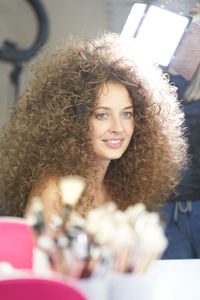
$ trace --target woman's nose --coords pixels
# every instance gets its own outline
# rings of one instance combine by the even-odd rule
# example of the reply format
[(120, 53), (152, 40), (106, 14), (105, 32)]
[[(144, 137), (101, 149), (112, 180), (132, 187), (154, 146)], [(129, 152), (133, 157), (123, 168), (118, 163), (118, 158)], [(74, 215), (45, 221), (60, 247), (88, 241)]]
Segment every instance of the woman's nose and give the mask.
[(111, 126), (110, 127), (110, 131), (115, 133), (119, 133), (123, 131), (122, 119), (121, 121), (120, 118), (114, 117), (116, 118), (112, 118)]

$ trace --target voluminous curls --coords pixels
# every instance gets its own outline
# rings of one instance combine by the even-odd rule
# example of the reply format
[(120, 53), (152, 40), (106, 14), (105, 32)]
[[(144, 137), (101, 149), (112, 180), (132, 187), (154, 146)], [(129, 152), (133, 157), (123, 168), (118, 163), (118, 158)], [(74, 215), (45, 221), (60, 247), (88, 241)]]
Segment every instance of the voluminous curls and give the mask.
[[(22, 216), (27, 203), (27, 199), (33, 185), (38, 179), (53, 175), (60, 176), (71, 174), (76, 174), (86, 177), (90, 183), (96, 175), (95, 160), (88, 132), (88, 124), (91, 113), (103, 84), (110, 81), (120, 83), (126, 87), (133, 101), (135, 129), (132, 139), (126, 151), (120, 159), (111, 161), (105, 179), (105, 184), (109, 193), (121, 209), (125, 209), (128, 205), (143, 201), (149, 207), (155, 207), (167, 199), (174, 190), (180, 179), (180, 173), (187, 163), (187, 143), (184, 137), (184, 116), (177, 100), (175, 86), (170, 86), (168, 78), (156, 67), (149, 64), (139, 57), (136, 45), (127, 45), (121, 41), (118, 35), (107, 33), (95, 39), (80, 40), (74, 39), (59, 43), (54, 53), (46, 53), (42, 55), (37, 64), (33, 67), (34, 77), (28, 88), (18, 102), (11, 117), (2, 130), (0, 144), (0, 195), (2, 207), (5, 208), (5, 214)], [(92, 205), (91, 197), (85, 193), (80, 202), (86, 212)]]

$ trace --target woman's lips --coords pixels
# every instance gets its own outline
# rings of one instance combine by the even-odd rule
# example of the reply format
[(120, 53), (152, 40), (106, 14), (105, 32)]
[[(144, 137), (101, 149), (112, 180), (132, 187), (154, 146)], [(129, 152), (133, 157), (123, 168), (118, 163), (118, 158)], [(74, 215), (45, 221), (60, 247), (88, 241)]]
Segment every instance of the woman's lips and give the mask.
[(103, 140), (103, 141), (108, 147), (113, 148), (117, 148), (121, 147), (122, 144), (124, 139), (105, 139), (107, 140)]

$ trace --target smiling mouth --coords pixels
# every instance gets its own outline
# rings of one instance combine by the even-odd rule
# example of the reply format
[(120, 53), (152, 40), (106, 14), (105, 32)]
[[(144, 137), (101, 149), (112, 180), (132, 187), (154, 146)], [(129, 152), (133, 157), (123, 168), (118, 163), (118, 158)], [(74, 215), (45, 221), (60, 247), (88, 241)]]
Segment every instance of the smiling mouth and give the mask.
[(108, 140), (103, 140), (104, 143), (108, 146), (112, 148), (119, 148), (122, 144), (124, 139), (106, 139)]

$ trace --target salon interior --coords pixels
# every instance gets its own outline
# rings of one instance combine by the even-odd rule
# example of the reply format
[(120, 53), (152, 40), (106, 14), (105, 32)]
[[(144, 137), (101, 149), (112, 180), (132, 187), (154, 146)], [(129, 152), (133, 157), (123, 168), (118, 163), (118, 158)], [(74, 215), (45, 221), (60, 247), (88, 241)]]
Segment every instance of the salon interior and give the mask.
[[(195, 126), (195, 138), (191, 139), (195, 153), (195, 174), (197, 179), (194, 183), (190, 181), (192, 188), (196, 191), (193, 196), (175, 201), (168, 201), (162, 212), (165, 216), (162, 221), (163, 247), (159, 254), (151, 253), (147, 258), (148, 247), (152, 247), (152, 242), (144, 241), (144, 246), (140, 240), (137, 245), (127, 251), (127, 247), (119, 247), (121, 264), (130, 260), (130, 271), (120, 271), (109, 267), (118, 254), (113, 258), (110, 248), (106, 249), (101, 263), (96, 243), (86, 245), (92, 252), (93, 258), (85, 260), (81, 257), (79, 240), (89, 238), (85, 232), (72, 237), (74, 243), (67, 246), (61, 236), (61, 229), (56, 231), (53, 236), (47, 230), (40, 240), (40, 245), (37, 244), (41, 231), (34, 225), (23, 218), (0, 215), (0, 298), (4, 300), (21, 299), (98, 300), (200, 300), (199, 282), (200, 274), (200, 116), (200, 91), (200, 3), (196, 0), (157, 0), (153, 1), (115, 0), (23, 0), (19, 1), (11, 0), (0, 0), (0, 128), (4, 126), (11, 113), (12, 108), (26, 89), (28, 84), (32, 77), (31, 71), (31, 65), (37, 60), (38, 52), (48, 47), (53, 48), (57, 41), (74, 36), (86, 38), (97, 36), (101, 32), (111, 31), (118, 34), (123, 38), (132, 40), (141, 37), (145, 51), (152, 54), (152, 58), (168, 76), (171, 83), (177, 87), (178, 98)], [(44, 251), (40, 250), (46, 238), (52, 246), (52, 254), (44, 245)], [(81, 268), (87, 269), (89, 265), (92, 270), (90, 274), (81, 272)], [(60, 238), (60, 246), (55, 245), (55, 240)]]

